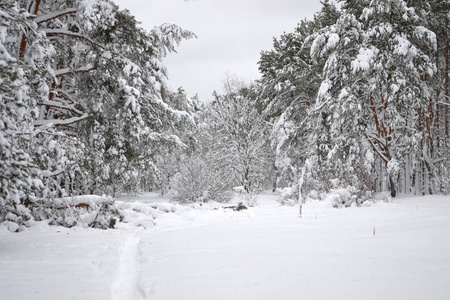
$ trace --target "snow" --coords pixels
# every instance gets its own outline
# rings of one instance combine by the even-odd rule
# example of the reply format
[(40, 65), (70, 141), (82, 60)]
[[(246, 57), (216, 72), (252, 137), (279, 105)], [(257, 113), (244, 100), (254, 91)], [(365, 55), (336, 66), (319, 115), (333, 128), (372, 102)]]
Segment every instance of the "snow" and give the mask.
[(364, 164), (365, 167), (369, 172), (372, 168), (372, 164), (373, 164), (375, 160), (374, 153), (370, 150), (368, 150), (365, 155), (365, 159)]
[(137, 74), (140, 70), (139, 66), (132, 62), (131, 60), (127, 59), (123, 59), (123, 64), (124, 62), (125, 66), (123, 70), (124, 74), (128, 77), (133, 74)]
[(133, 219), (152, 219), (156, 224), (146, 229), (133, 223), (120, 223), (115, 230), (102, 230), (77, 227), (73, 228), (51, 227), (42, 222), (18, 234), (9, 232), (4, 225), (0, 225), (0, 294), (3, 299), (191, 299), (199, 300), (206, 299), (390, 299), (447, 299), (450, 291), (450, 196), (398, 197), (392, 203), (380, 202), (364, 207), (333, 209), (324, 201), (307, 201), (303, 207), (303, 219), (298, 218), (298, 206), (279, 206), (276, 195), (266, 193), (259, 196), (259, 206), (240, 211), (222, 208), (222, 204), (211, 203), (182, 206), (166, 202), (153, 194), (134, 199), (120, 198), (117, 205), (128, 211), (138, 210), (157, 211), (155, 220), (143, 213)]
[(54, 75), (57, 77), (68, 74), (72, 73), (87, 72), (92, 69), (94, 68), (94, 66), (90, 64), (89, 64), (86, 66), (75, 69), (70, 67), (61, 69), (58, 69), (54, 71)]
[(327, 43), (325, 47), (326, 50), (333, 49), (338, 43), (340, 39), (338, 34), (334, 33), (330, 33), (329, 37), (328, 38)]
[(396, 35), (394, 38), (395, 43), (393, 51), (394, 54), (402, 56), (408, 56), (406, 55), (416, 56), (417, 54), (417, 48), (413, 47), (409, 41), (405, 36), (401, 35)]
[(420, 39), (423, 39), (427, 41), (431, 45), (433, 50), (436, 50), (437, 48), (437, 41), (436, 34), (425, 27), (423, 26), (416, 26), (414, 29), (414, 35)]
[(313, 57), (321, 56), (319, 52), (326, 40), (326, 37), (323, 35), (319, 34), (314, 40), (311, 47), (310, 54)]
[(329, 80), (326, 80), (322, 81), (322, 82), (318, 92), (318, 96), (317, 105), (319, 105), (319, 99), (325, 98), (329, 91), (331, 87), (331, 82)]
[(124, 243), (119, 250), (120, 259), (117, 274), (111, 285), (111, 292), (112, 296), (111, 299), (115, 300), (132, 299), (144, 299), (141, 291), (137, 285), (137, 282), (140, 271), (140, 264), (139, 257), (140, 259), (139, 247), (141, 238), (138, 233), (127, 237)]
[(351, 66), (353, 73), (355, 73), (361, 70), (366, 71), (370, 69), (371, 65), (372, 63), (373, 65), (373, 60), (377, 53), (372, 49), (365, 48), (361, 48), (356, 58), (356, 59), (351, 62)]
[(340, 93), (338, 97), (339, 102), (340, 101), (346, 98), (349, 94), (346, 88), (343, 88)]
[(401, 172), (401, 168), (400, 163), (399, 161), (395, 159), (392, 159), (388, 162), (387, 167), (387, 174), (391, 175), (392, 176), (396, 176)]
[(53, 19), (61, 15), (63, 15), (71, 12), (76, 14), (77, 10), (76, 8), (66, 8), (66, 9), (59, 11), (52, 12), (45, 15), (43, 15), (36, 17), (35, 22), (38, 24), (44, 22), (44, 21)]

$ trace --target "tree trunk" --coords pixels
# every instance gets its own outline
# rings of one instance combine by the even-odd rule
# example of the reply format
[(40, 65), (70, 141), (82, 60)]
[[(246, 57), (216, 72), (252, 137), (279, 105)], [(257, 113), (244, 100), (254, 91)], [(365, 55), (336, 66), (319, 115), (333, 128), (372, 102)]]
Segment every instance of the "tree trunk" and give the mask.
[[(23, 33), (22, 36), (20, 44), (19, 53), (19, 60), (23, 61), (24, 57), (25, 57), (25, 53), (27, 46), (27, 44), (26, 33)], [(29, 2), (28, 12), (32, 14), (37, 15), (38, 11), (39, 11), (39, 7), (41, 3), (41, 0), (33, 0)]]
[(250, 193), (250, 188), (249, 171), (250, 173), (249, 168), (249, 166), (247, 166), (245, 167), (244, 178), (244, 188), (247, 193)]
[(393, 176), (389, 176), (389, 180), (390, 192), (392, 198), (396, 197), (397, 193), (393, 178), (391, 177)]
[[(441, 178), (447, 181), (444, 185), (445, 187), (445, 194), (449, 192), (448, 180), (449, 176), (450, 160), (450, 154), (449, 147), (450, 149), (449, 132), (449, 118), (450, 120), (449, 112), (449, 108), (448, 104), (450, 103), (449, 78), (449, 63), (450, 65), (449, 57), (450, 55), (448, 29), (446, 33), (445, 59), (445, 74), (444, 89), (445, 101), (444, 99), (445, 104), (444, 127), (444, 141), (442, 141), (443, 145), (443, 153), (440, 155), (445, 159), (442, 164), (444, 164), (444, 173)], [(445, 25), (449, 29), (449, 19), (447, 14)]]
[[(449, 63), (450, 65), (449, 58), (449, 45), (448, 36), (447, 39), (445, 49), (445, 70), (444, 74), (445, 78), (444, 80), (444, 84), (445, 102), (448, 103), (450, 102), (449, 80)], [(445, 112), (445, 137), (448, 142), (449, 134), (449, 117), (450, 119), (448, 105), (446, 105)], [(448, 28), (449, 24), (448, 18), (446, 21), (446, 28)]]
[(299, 197), (298, 195), (299, 209), (299, 217), (302, 218), (303, 202), (303, 197), (302, 193), (303, 187), (304, 179), (306, 168), (307, 167), (302, 167), (301, 175), (300, 176), (298, 185), (298, 189)]

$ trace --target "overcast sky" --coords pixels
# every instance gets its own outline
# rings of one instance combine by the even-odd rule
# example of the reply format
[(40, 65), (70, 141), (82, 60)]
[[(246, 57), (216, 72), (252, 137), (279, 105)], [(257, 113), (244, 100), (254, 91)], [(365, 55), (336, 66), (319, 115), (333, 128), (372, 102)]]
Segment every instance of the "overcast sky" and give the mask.
[(197, 35), (198, 39), (183, 41), (175, 54), (170, 54), (165, 61), (169, 74), (169, 85), (175, 90), (182, 85), (190, 97), (198, 93), (201, 101), (210, 101), (214, 90), (222, 92), (223, 81), (226, 73), (233, 74), (246, 81), (250, 81), (259, 78), (257, 63), (262, 50), (271, 50), (273, 37), (278, 37), (284, 32), (292, 32), (299, 21), (305, 18), (311, 19), (314, 13), (320, 10), (320, 0), (170, 0), (113, 0), (119, 7), (128, 9), (141, 23), (142, 27), (149, 30), (158, 25), (165, 23), (174, 23), (185, 29), (192, 31)]

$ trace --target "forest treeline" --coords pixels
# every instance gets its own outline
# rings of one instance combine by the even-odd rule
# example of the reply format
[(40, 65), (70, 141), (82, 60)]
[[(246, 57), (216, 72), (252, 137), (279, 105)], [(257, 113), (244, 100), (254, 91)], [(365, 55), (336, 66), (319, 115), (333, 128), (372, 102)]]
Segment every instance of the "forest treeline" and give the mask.
[(286, 203), (301, 198), (321, 199), (336, 192), (336, 206), (358, 204), (373, 198), (374, 193), (387, 191), (394, 197), (399, 193), (431, 194), (448, 193), (450, 188), (449, 116), (449, 3), (445, 0), (422, 1), (390, 0), (344, 0), (335, 5), (326, 0), (312, 20), (301, 20), (293, 31), (274, 38), (273, 50), (261, 52), (259, 67), (261, 78), (253, 83), (244, 83), (230, 76), (226, 78), (223, 91), (214, 93), (212, 102), (206, 105), (196, 97), (189, 98), (181, 87), (173, 92), (167, 85), (167, 73), (162, 60), (184, 39), (196, 38), (194, 34), (171, 24), (164, 24), (146, 32), (127, 10), (121, 10), (110, 0), (79, 1), (75, 0), (5, 0), (0, 3), (0, 220), (25, 226), (34, 220), (49, 220), (53, 224), (72, 226), (80, 223), (76, 214), (83, 209), (95, 209), (95, 227), (112, 227), (120, 214), (110, 200), (98, 206), (69, 201), (80, 195), (110, 195), (155, 190), (178, 201), (228, 201), (235, 190), (243, 193), (251, 204), (253, 194), (268, 188), (278, 190)]

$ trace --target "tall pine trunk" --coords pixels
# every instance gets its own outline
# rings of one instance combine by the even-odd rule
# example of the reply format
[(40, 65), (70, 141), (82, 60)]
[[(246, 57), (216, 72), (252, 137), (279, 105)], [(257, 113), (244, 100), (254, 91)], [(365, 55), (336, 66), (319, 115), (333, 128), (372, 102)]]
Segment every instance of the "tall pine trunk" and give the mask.
[[(22, 34), (19, 51), (19, 60), (23, 61), (24, 59), (27, 46), (28, 42), (27, 44), (26, 32)], [(37, 15), (38, 11), (39, 11), (39, 7), (41, 3), (41, 0), (29, 0), (27, 9), (30, 14)]]
[(394, 182), (395, 182), (392, 176), (389, 176), (389, 185), (390, 193), (391, 197), (396, 197), (397, 193), (396, 187)]
[[(444, 89), (445, 101), (444, 99), (445, 105), (445, 122), (444, 120), (445, 127), (444, 142), (443, 140), (444, 146), (444, 152), (441, 157), (446, 158), (444, 161), (445, 166), (443, 178), (446, 178), (447, 183), (446, 188), (446, 193), (450, 193), (449, 189), (448, 184), (450, 173), (449, 171), (450, 167), (450, 155), (449, 150), (450, 146), (449, 137), (449, 108), (450, 102), (449, 79), (449, 42), (448, 29), (447, 30), (446, 34), (445, 47), (445, 70)], [(449, 28), (449, 20), (447, 15), (445, 24), (447, 29)]]

